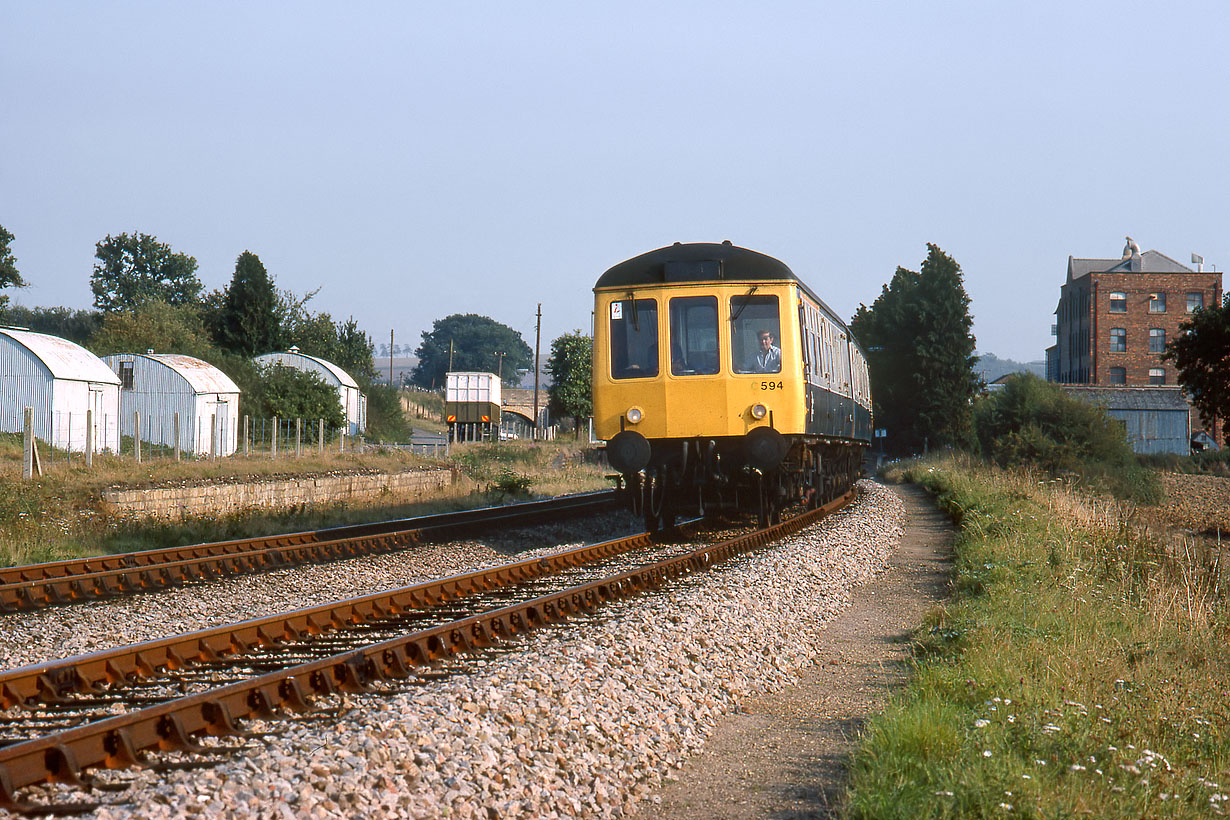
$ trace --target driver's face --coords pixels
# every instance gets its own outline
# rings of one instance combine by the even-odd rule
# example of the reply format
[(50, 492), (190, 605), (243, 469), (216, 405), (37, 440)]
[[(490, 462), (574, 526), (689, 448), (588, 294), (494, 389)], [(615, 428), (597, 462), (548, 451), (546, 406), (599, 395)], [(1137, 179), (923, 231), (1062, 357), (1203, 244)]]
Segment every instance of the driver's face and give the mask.
[(767, 349), (772, 346), (772, 338), (771, 334), (762, 334), (760, 337), (761, 348)]

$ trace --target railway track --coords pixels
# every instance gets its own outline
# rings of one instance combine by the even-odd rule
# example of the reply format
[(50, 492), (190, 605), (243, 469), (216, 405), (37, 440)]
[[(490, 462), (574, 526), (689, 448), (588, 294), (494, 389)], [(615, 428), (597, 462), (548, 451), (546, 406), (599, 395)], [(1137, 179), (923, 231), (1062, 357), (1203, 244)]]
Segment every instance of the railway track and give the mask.
[(526, 503), (294, 533), (12, 567), (0, 568), (0, 614), (149, 591), (311, 563), (319, 563), (393, 551), (433, 540), (458, 537), (480, 528), (526, 526), (560, 517), (589, 515), (616, 508), (617, 496), (614, 490), (573, 495)]
[(56, 811), (20, 803), (17, 791), (33, 784), (53, 782), (80, 783), (86, 769), (127, 767), (144, 762), (147, 752), (201, 752), (199, 737), (239, 734), (243, 720), (308, 710), (315, 699), (341, 692), (361, 692), (378, 683), (414, 680), (432, 666), (468, 652), (495, 647), (525, 632), (667, 584), (672, 579), (704, 569), (794, 532), (851, 499), (849, 495), (824, 508), (796, 517), (777, 526), (683, 553), (674, 545), (651, 545), (647, 535), (641, 534), (331, 604), (0, 673), (0, 779), (0, 806), (20, 811)]

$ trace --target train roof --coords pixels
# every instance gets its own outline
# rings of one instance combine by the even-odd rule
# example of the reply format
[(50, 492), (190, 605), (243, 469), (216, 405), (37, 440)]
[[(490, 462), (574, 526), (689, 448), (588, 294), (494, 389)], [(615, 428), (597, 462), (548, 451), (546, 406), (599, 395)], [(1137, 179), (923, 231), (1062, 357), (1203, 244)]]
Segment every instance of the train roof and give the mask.
[(710, 243), (678, 243), (645, 253), (616, 265), (605, 272), (595, 285), (595, 289), (681, 282), (730, 280), (735, 281), (801, 281), (783, 262), (764, 254), (736, 246), (727, 241), (720, 244)]
[(778, 259), (756, 251), (736, 246), (728, 240), (721, 243), (678, 243), (642, 254), (611, 267), (598, 280), (593, 289), (620, 288), (673, 283), (721, 281), (746, 282), (771, 281), (793, 281), (848, 332), (847, 324), (786, 265)]

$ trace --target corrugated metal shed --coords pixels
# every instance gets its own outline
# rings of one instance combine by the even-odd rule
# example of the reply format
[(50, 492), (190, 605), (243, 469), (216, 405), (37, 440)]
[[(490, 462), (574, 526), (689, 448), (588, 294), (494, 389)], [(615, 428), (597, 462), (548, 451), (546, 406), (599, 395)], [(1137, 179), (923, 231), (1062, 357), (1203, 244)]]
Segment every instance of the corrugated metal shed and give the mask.
[(1180, 387), (1090, 387), (1062, 385), (1064, 392), (1078, 399), (1104, 406), (1109, 415), (1123, 421), (1128, 441), (1135, 452), (1143, 454), (1172, 454), (1187, 455), (1191, 453), (1190, 406)]
[(265, 354), (257, 357), (253, 361), (265, 366), (276, 365), (291, 367), (303, 371), (317, 373), (326, 383), (337, 387), (343, 413), (347, 421), (347, 435), (358, 435), (366, 429), (366, 397), (359, 389), (356, 381), (345, 371), (333, 363), (320, 358), (300, 353), (297, 348), (291, 348), (289, 351)]
[(60, 449), (81, 452), (86, 448), (88, 418), (94, 451), (119, 450), (119, 379), (98, 357), (73, 342), (57, 337), (16, 328), (0, 328), (0, 431), (19, 432), (24, 428), (24, 407), (34, 408), (34, 435)]
[(239, 387), (222, 371), (210, 363), (190, 356), (178, 354), (142, 354), (147, 357), (162, 363), (182, 377), (197, 394), (214, 393), (241, 393)]
[(121, 429), (122, 435), (135, 436), (139, 417), (141, 441), (175, 447), (178, 416), (178, 445), (181, 450), (199, 455), (231, 455), (237, 448), (239, 388), (225, 373), (208, 363), (190, 356), (175, 354), (114, 354), (104, 358), (105, 363), (118, 374), (121, 384), (120, 399)]

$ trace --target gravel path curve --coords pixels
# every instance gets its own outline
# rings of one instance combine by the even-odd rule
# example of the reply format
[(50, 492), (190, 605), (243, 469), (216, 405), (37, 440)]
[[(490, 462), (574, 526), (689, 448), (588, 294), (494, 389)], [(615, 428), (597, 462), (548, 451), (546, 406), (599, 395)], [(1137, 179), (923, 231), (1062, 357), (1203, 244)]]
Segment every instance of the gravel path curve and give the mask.
[(695, 575), (660, 595), (620, 604), (605, 611), (592, 630), (550, 629), (523, 638), (521, 648), (488, 661), (480, 670), (389, 695), (344, 697), (334, 719), (275, 725), (248, 753), (208, 769), (164, 775), (123, 772), (135, 785), (89, 816), (100, 818), (277, 818), (406, 817), (411, 818), (618, 817), (631, 815), (667, 774), (701, 746), (718, 720), (748, 694), (787, 686), (815, 654), (817, 629), (848, 606), (851, 588), (880, 571), (902, 534), (903, 506), (891, 490), (862, 481), (860, 501), (773, 549), (734, 562), (719, 571)]

